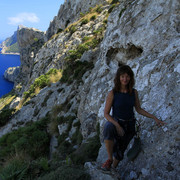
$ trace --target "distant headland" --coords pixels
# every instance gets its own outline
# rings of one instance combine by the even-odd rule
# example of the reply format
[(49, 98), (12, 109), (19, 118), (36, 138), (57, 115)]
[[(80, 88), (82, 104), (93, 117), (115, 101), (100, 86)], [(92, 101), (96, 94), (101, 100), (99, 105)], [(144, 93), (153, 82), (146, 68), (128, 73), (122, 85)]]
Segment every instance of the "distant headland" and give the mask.
[(19, 47), (17, 41), (17, 31), (15, 31), (13, 35), (5, 40), (6, 41), (2, 41), (1, 45), (0, 43), (0, 48), (2, 48), (0, 52), (0, 54), (6, 54), (19, 55)]

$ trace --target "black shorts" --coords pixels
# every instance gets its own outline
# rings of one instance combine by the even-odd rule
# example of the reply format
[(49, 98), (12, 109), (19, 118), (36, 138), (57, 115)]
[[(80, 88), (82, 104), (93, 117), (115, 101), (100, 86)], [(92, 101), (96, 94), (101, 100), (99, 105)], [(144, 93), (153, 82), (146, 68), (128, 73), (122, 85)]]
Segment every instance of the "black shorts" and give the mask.
[(136, 120), (134, 119), (131, 121), (118, 121), (118, 122), (123, 129), (125, 133), (124, 136), (120, 136), (117, 134), (116, 127), (110, 122), (109, 121), (105, 124), (103, 133), (104, 137), (104, 140), (112, 140), (114, 141), (113, 156), (118, 160), (122, 160), (124, 155), (124, 153), (129, 143), (132, 139), (136, 132), (135, 131), (135, 124)]

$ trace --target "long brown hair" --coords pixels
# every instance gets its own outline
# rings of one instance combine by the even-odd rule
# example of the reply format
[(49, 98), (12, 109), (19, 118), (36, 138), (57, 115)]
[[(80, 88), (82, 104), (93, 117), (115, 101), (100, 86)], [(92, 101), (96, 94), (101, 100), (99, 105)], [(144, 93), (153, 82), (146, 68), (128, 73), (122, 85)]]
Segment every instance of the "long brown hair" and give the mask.
[(126, 73), (130, 76), (130, 80), (127, 86), (128, 93), (131, 94), (132, 94), (132, 92), (135, 82), (134, 78), (134, 74), (131, 68), (127, 65), (119, 65), (119, 67), (116, 73), (116, 75), (114, 79), (114, 85), (113, 92), (120, 92), (121, 88), (120, 77), (120, 75), (122, 75)]

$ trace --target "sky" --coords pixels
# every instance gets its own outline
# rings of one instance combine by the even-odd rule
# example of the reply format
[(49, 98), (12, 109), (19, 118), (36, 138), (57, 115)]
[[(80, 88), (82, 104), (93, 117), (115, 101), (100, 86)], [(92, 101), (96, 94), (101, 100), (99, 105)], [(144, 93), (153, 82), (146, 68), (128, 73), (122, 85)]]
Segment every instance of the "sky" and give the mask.
[(42, 31), (46, 31), (48, 28), (50, 23), (56, 15), (57, 15), (60, 8), (60, 5), (64, 3), (64, 0), (27, 0), (29, 1), (23, 0), (0, 0), (0, 41), (4, 40), (9, 37), (13, 35), (13, 33), (17, 30), (18, 26), (19, 25), (23, 25), (30, 28), (33, 27)]

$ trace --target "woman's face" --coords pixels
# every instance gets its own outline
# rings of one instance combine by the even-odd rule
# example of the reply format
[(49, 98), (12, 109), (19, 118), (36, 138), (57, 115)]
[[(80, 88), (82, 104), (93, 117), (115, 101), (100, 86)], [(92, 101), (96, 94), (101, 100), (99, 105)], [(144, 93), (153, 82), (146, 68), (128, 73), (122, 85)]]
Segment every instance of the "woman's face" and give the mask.
[(125, 85), (124, 86), (128, 85), (128, 84), (130, 80), (130, 76), (126, 73), (121, 75), (120, 76), (120, 81), (121, 85)]

